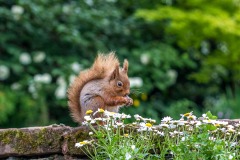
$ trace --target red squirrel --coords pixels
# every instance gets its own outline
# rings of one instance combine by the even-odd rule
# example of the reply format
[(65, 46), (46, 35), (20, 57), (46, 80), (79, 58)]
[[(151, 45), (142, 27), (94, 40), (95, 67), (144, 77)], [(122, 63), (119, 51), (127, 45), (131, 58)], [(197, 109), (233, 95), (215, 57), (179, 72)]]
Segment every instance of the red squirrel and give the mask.
[[(74, 121), (80, 123), (84, 121), (84, 117), (87, 110), (91, 110), (94, 112), (101, 108), (113, 112), (118, 112), (119, 108), (124, 105), (128, 106), (133, 104), (133, 100), (128, 96), (130, 93), (130, 84), (127, 73), (128, 73), (128, 61), (125, 59), (122, 67), (120, 67), (119, 61), (114, 52), (107, 54), (99, 54), (95, 60), (91, 68), (83, 71), (76, 77), (71, 85), (68, 90), (68, 104), (72, 117)], [(100, 115), (96, 114), (95, 118)]]

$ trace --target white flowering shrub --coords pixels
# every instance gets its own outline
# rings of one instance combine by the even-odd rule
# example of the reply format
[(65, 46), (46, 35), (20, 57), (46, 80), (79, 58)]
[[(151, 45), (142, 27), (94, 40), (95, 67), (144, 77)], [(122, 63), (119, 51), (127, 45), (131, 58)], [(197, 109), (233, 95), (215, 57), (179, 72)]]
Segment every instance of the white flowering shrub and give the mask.
[[(72, 124), (72, 120), (67, 113), (67, 100), (66, 96), (67, 88), (77, 74), (84, 69), (90, 66), (98, 52), (108, 52), (112, 50), (116, 51), (121, 61), (125, 58), (129, 59), (131, 69), (129, 71), (132, 90), (134, 101), (134, 107), (128, 111), (133, 112), (145, 113), (141, 106), (147, 105), (151, 95), (147, 94), (152, 91), (154, 87), (162, 91), (173, 85), (176, 81), (178, 74), (172, 67), (176, 66), (174, 60), (177, 56), (177, 52), (168, 45), (162, 45), (170, 55), (168, 56), (163, 56), (164, 51), (158, 52), (159, 48), (155, 50), (147, 50), (138, 49), (144, 42), (134, 41), (140, 37), (144, 37), (144, 33), (136, 30), (135, 27), (143, 23), (134, 18), (134, 10), (127, 10), (134, 2), (127, 3), (114, 0), (105, 2), (95, 1), (67, 1), (62, 0), (46, 1), (17, 0), (19, 1), (0, 1), (0, 16), (5, 18), (1, 19), (0, 29), (1, 33), (0, 44), (0, 94), (3, 100), (0, 103), (1, 114), (0, 119), (0, 126), (12, 127), (31, 125), (44, 125), (56, 122), (60, 122), (68, 124)], [(170, 66), (162, 70), (160, 75), (156, 69), (152, 74), (152, 69), (160, 67), (163, 63)], [(150, 115), (158, 105), (155, 105), (146, 115)], [(156, 60), (150, 55), (157, 53)], [(149, 5), (147, 1), (141, 4), (141, 6)], [(156, 114), (152, 116), (157, 118), (159, 113), (155, 112)], [(145, 76), (150, 74), (156, 75), (153, 77)], [(131, 15), (125, 18), (125, 14)], [(150, 83), (153, 79), (154, 83)]]
[[(174, 120), (170, 117), (164, 117), (159, 125), (157, 125), (155, 120), (148, 118), (144, 118), (138, 115), (134, 115), (135, 122), (129, 124), (125, 123), (125, 120), (132, 117), (129, 115), (110, 112), (100, 109), (94, 113), (90, 109), (86, 113), (85, 120), (82, 124), (89, 127), (91, 131), (89, 133), (89, 139), (76, 143), (75, 147), (80, 148), (90, 159), (121, 159), (125, 160), (142, 159), (165, 159), (169, 160), (172, 159), (181, 160), (185, 159), (189, 160), (204, 159), (221, 159), (236, 160), (240, 158), (239, 147), (240, 122), (236, 122), (233, 126), (227, 123), (229, 122), (216, 120), (217, 117), (208, 112), (200, 117), (196, 117), (192, 112), (181, 114), (181, 118), (178, 120)], [(96, 113), (100, 114), (100, 118), (92, 118)]]

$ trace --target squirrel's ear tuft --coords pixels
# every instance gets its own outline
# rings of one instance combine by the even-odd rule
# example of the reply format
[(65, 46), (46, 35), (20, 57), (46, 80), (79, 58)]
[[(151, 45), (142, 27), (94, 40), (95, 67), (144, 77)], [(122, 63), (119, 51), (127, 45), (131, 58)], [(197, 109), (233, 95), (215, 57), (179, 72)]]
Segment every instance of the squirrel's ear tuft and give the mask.
[(126, 74), (128, 71), (128, 63), (127, 59), (125, 59), (123, 65), (123, 70)]
[(119, 78), (119, 65), (117, 65), (114, 70), (111, 74), (110, 76), (110, 80), (113, 80), (117, 78), (118, 76)]

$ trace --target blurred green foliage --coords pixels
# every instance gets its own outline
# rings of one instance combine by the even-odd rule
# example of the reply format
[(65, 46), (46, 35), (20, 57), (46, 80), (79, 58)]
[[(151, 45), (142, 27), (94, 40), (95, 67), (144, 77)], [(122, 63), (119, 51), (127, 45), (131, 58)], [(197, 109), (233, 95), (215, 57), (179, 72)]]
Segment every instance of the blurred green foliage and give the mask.
[(136, 15), (145, 19), (150, 22), (156, 22), (154, 21), (162, 22), (160, 25), (164, 27), (164, 31), (168, 34), (173, 36), (176, 43), (179, 47), (189, 53), (194, 60), (199, 62), (198, 66), (202, 68), (197, 73), (193, 73), (190, 77), (202, 83), (217, 82), (219, 84), (227, 80), (233, 83), (240, 79), (240, 68), (239, 61), (240, 53), (238, 40), (240, 35), (240, 1), (238, 0), (214, 0), (210, 2), (206, 0), (194, 0), (192, 1), (176, 1), (172, 6), (163, 6), (161, 5), (155, 9), (148, 10), (144, 9), (138, 11)]
[[(240, 80), (240, 50), (238, 49), (240, 32), (240, 0), (215, 0), (211, 1), (201, 0), (182, 1), (178, 0), (166, 0), (158, 1), (150, 0), (130, 1), (108, 0), (104, 1), (92, 0), (75, 1), (54, 0), (50, 1), (46, 0), (33, 1), (29, 0), (10, 0), (0, 2), (0, 127), (16, 127), (40, 125), (45, 125), (53, 123), (62, 123), (70, 125), (75, 125), (70, 118), (67, 107), (66, 90), (74, 76), (92, 64), (97, 52), (104, 52), (115, 51), (122, 62), (125, 57), (130, 61), (129, 72), (133, 86), (131, 95), (134, 99), (134, 106), (122, 109), (121, 111), (153, 118), (160, 120), (162, 116), (168, 115), (178, 118), (180, 113), (193, 110), (199, 114), (209, 108), (218, 114), (230, 106), (219, 101), (228, 101), (231, 91), (231, 104), (240, 99), (237, 95), (236, 88)], [(228, 117), (233, 118), (239, 116), (237, 107), (233, 107)], [(226, 87), (229, 91), (227, 95)]]

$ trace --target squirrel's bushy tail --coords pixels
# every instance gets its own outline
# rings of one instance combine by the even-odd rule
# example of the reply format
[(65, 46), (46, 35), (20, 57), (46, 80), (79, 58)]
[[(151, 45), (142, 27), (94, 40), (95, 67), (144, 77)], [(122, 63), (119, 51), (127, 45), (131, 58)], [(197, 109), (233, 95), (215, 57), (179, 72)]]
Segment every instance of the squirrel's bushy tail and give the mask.
[(98, 54), (97, 58), (95, 59), (94, 63), (91, 68), (88, 69), (81, 72), (80, 73), (74, 80), (68, 90), (68, 104), (71, 114), (72, 117), (75, 122), (82, 122), (83, 118), (81, 113), (80, 98), (81, 91), (85, 84), (93, 80), (106, 78), (105, 77), (108, 75), (113, 72), (117, 65), (119, 65), (119, 62), (114, 52), (112, 52), (106, 55), (104, 54)]

